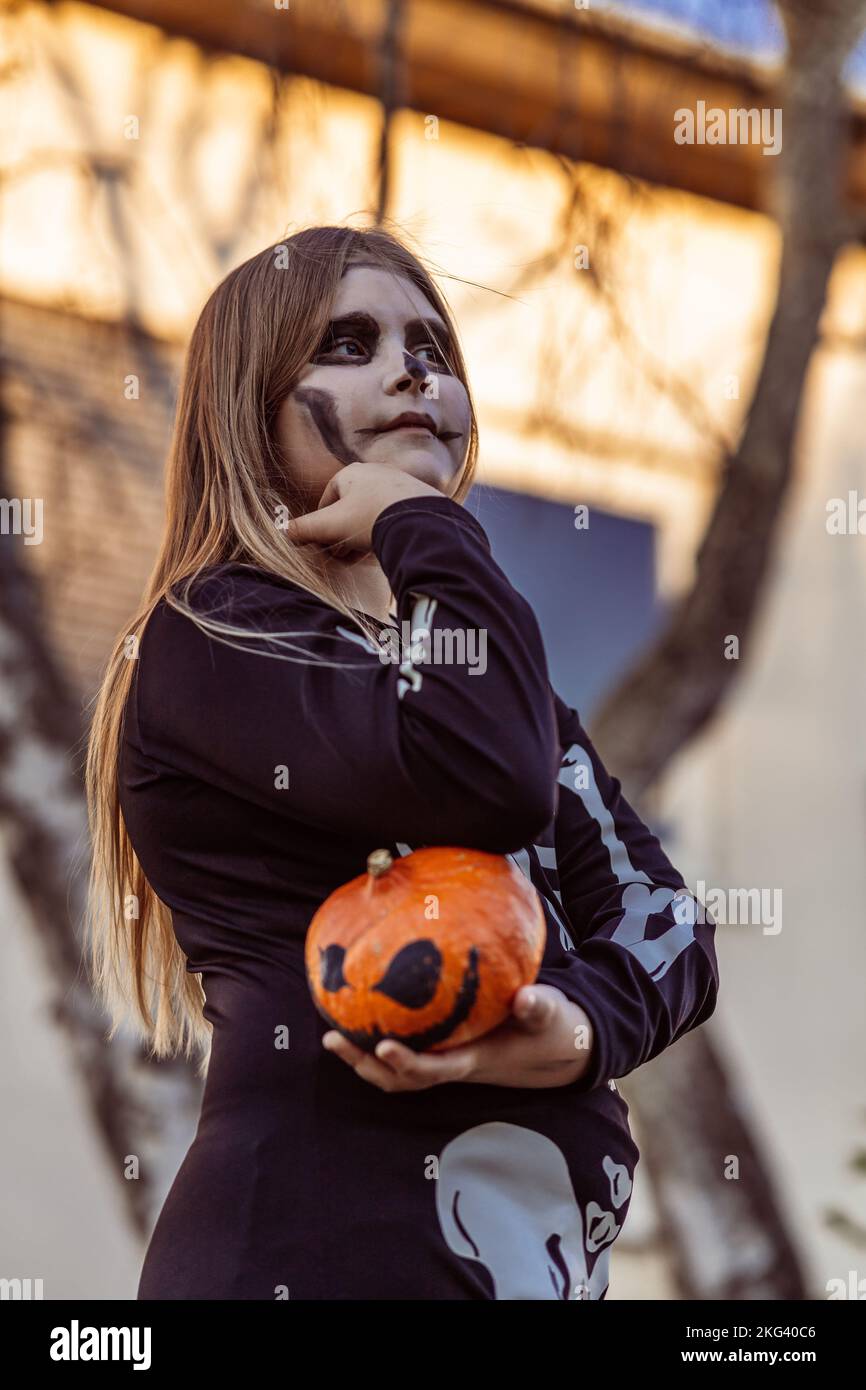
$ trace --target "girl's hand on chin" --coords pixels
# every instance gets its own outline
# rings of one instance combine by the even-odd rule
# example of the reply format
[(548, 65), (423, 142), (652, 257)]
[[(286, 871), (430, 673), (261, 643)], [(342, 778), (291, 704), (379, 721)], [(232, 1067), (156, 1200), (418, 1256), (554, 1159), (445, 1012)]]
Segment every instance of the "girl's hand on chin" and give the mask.
[(417, 1053), (391, 1038), (379, 1042), (374, 1056), (364, 1052), (333, 1029), (323, 1036), (323, 1045), (350, 1066), (364, 1079), (386, 1091), (418, 1091), (446, 1082), (458, 1081), (518, 1087), (545, 1088), (567, 1085), (579, 1079), (587, 1069), (594, 1047), (593, 1027), (587, 1013), (553, 986), (536, 983), (517, 990), (510, 1017), (502, 1025), (475, 1041), (438, 1053)]
[(379, 464), (355, 462), (344, 467), (329, 480), (315, 510), (290, 520), (286, 528), (286, 535), (297, 544), (316, 543), (330, 547), (338, 557), (370, 552), (372, 528), (381, 512), (390, 504), (407, 497), (444, 496), (437, 488), (397, 469)]

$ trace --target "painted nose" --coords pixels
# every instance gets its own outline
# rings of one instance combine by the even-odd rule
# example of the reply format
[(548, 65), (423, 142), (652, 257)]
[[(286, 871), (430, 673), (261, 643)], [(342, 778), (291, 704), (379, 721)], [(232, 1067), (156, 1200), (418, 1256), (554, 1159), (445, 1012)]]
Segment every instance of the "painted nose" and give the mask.
[(403, 357), (406, 371), (413, 381), (420, 382), (425, 380), (429, 374), (429, 365), (420, 360), (404, 349)]
[[(384, 389), (388, 395), (409, 393), (413, 395), (424, 396), (428, 394), (427, 387), (435, 379), (430, 370), (430, 364), (417, 357), (402, 345), (395, 344), (387, 349), (387, 361), (384, 372)], [(386, 354), (384, 347), (383, 358)]]

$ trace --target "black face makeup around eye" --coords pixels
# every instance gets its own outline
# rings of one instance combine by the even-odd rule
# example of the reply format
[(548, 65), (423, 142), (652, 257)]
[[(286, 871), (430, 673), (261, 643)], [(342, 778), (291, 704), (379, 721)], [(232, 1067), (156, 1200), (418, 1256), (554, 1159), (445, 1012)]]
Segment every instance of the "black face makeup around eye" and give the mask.
[(427, 370), (440, 374), (448, 374), (453, 375), (453, 369), (447, 352), (439, 345), (428, 340), (411, 345), (405, 349), (404, 356), (410, 356), (413, 360), (422, 362)]
[[(311, 360), (315, 363), (352, 362), (363, 362), (368, 360), (375, 352), (379, 337), (379, 326), (372, 317), (364, 313), (358, 312), (330, 321), (318, 349)], [(341, 350), (350, 342), (354, 342), (361, 350), (361, 355), (351, 355)]]
[[(436, 320), (415, 320), (406, 327), (406, 350), (415, 358), (425, 362), (429, 369), (444, 374), (453, 374), (451, 338), (445, 325)], [(419, 353), (430, 351), (430, 357), (419, 357)]]
[[(330, 321), (312, 362), (319, 365), (341, 363), (362, 364), (367, 362), (375, 355), (380, 337), (380, 327), (374, 318), (361, 310)], [(453, 374), (450, 334), (445, 326), (437, 321), (417, 319), (406, 325), (405, 350), (416, 360), (424, 362), (426, 369), (440, 374)], [(353, 345), (358, 348), (358, 352), (346, 351)]]

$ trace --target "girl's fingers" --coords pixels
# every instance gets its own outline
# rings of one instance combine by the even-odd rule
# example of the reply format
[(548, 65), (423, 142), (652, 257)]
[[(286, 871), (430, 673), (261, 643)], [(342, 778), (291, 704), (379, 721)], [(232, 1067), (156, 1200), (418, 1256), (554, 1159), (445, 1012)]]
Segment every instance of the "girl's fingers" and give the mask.
[(376, 1055), (392, 1067), (400, 1078), (414, 1087), (425, 1087), (446, 1082), (465, 1079), (471, 1071), (474, 1053), (470, 1044), (440, 1053), (417, 1053), (392, 1039), (386, 1039), (377, 1046)]
[(348, 518), (345, 510), (348, 505), (344, 499), (338, 497), (329, 505), (289, 520), (285, 533), (294, 544), (317, 543), (330, 548), (334, 555), (345, 557), (365, 550), (361, 529), (348, 530)]
[(328, 480), (321, 494), (317, 504), (317, 510), (321, 510), (339, 500), (340, 494), (336, 484), (336, 475)]
[(396, 1078), (394, 1072), (382, 1061), (370, 1056), (336, 1031), (331, 1031), (323, 1037), (323, 1045), (349, 1065), (364, 1079), (385, 1089), (390, 1089)]
[(328, 507), (290, 519), (286, 527), (286, 534), (296, 545), (314, 542), (325, 544), (342, 538), (343, 529), (339, 524), (339, 518), (333, 515), (331, 508), (339, 504), (334, 502)]
[(351, 1042), (336, 1030), (331, 1029), (322, 1036), (322, 1043), (325, 1048), (346, 1060), (352, 1062), (358, 1060), (364, 1055), (361, 1049)]
[(366, 1053), (336, 1031), (331, 1031), (323, 1036), (323, 1045), (353, 1068), (359, 1076), (387, 1091), (424, 1089), (436, 1084), (465, 1079), (472, 1069), (472, 1053), (470, 1045), (440, 1054), (419, 1054), (390, 1038), (379, 1043), (374, 1056)]
[(290, 522), (290, 532), (293, 536), (302, 534), (306, 538), (322, 541), (331, 538), (323, 528), (331, 525), (332, 515), (323, 521), (320, 514), (341, 501), (341, 494), (337, 482), (338, 475), (334, 475), (325, 485), (313, 512), (303, 514)]
[(541, 1031), (551, 1023), (555, 1012), (555, 1005), (554, 1001), (531, 986), (525, 986), (518, 990), (512, 1005), (512, 1015), (523, 1030), (531, 1032)]

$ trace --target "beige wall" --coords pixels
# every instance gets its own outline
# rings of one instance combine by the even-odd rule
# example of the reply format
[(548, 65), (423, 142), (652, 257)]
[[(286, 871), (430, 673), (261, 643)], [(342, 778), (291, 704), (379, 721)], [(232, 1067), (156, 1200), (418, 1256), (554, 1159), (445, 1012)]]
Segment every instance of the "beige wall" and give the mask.
[(866, 1148), (866, 1011), (864, 1003), (866, 972), (866, 750), (862, 729), (866, 701), (866, 536), (828, 536), (826, 502), (853, 489), (866, 497), (866, 452), (862, 404), (866, 396), (866, 363), (861, 356), (824, 352), (815, 362), (800, 439), (800, 469), (752, 657), (722, 718), (682, 759), (669, 779), (666, 810), (680, 828), (676, 849), (683, 872), (713, 887), (781, 889), (782, 929), (764, 932), (767, 920), (717, 928), (722, 990), (711, 1027), (721, 1042), (770, 1158), (770, 1168), (809, 1265), (813, 1296), (826, 1297), (827, 1279), (846, 1279), (852, 1267), (866, 1278), (862, 1235), (859, 1247), (828, 1214), (842, 1212), (866, 1231), (866, 1179), (851, 1164)]
[(140, 1244), (129, 1226), (121, 1189), (91, 1116), (85, 1093), (70, 1057), (68, 1039), (52, 1017), (53, 989), (25, 905), (9, 872), (5, 841), (0, 831), (0, 951), (4, 965), (0, 975), (0, 1083), (4, 1120), (0, 1159), (0, 1190), (3, 1194), (0, 1216), (0, 1278), (40, 1279), (45, 1300), (135, 1298)]

